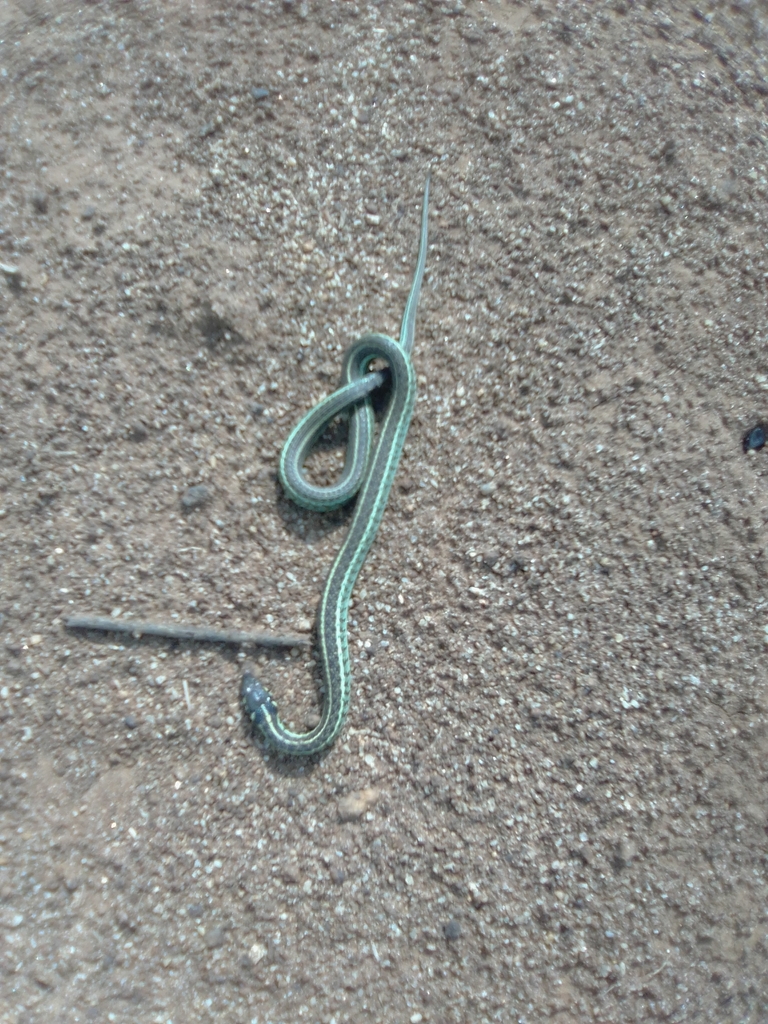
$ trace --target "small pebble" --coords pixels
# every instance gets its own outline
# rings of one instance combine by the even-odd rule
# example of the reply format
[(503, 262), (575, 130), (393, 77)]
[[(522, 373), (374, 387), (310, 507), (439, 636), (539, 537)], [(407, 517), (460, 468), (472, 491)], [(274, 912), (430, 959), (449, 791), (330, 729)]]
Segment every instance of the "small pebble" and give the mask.
[(454, 918), (452, 919), (444, 925), (444, 933), (446, 940), (451, 941), (458, 940), (462, 934), (462, 930), (460, 922)]
[(255, 418), (259, 417), (263, 414), (265, 410), (265, 406), (257, 402), (253, 402), (249, 407), (249, 411), (251, 415)]
[(594, 852), (590, 846), (586, 843), (583, 843), (576, 851), (586, 865), (590, 865), (594, 862), (595, 856)]
[(629, 838), (625, 837), (620, 840), (615, 850), (613, 863), (615, 867), (620, 870), (628, 866), (636, 859), (638, 851), (634, 843)]
[(38, 191), (33, 194), (31, 198), (31, 203), (35, 211), (44, 215), (48, 210), (48, 196), (43, 192)]
[(198, 919), (202, 918), (204, 910), (203, 905), (196, 903), (189, 906), (187, 911), (189, 916), (194, 919)]
[(283, 866), (281, 873), (282, 881), (287, 884), (294, 885), (298, 884), (300, 880), (300, 873), (298, 867), (294, 864), (290, 864), (290, 863)]
[(346, 822), (359, 820), (376, 802), (380, 795), (378, 790), (374, 788), (369, 788), (364, 790), (351, 793), (339, 801), (338, 812), (340, 821)]
[(266, 946), (260, 943), (256, 942), (251, 945), (249, 952), (249, 957), (252, 964), (255, 965), (259, 963), (267, 954), (268, 950)]
[(494, 568), (500, 557), (500, 553), (495, 548), (484, 552), (482, 556), (483, 563), (490, 568)]
[(131, 426), (128, 436), (130, 441), (139, 442), (146, 440), (148, 436), (148, 431), (145, 425), (139, 422), (137, 422)]
[(87, 205), (84, 209), (81, 215), (81, 220), (89, 221), (93, 219), (96, 213), (95, 207), (91, 205)]
[(270, 96), (270, 90), (263, 87), (254, 87), (251, 88), (251, 95), (254, 100), (258, 102), (268, 99)]
[(746, 452), (752, 450), (759, 450), (766, 444), (765, 429), (762, 424), (758, 424), (749, 431), (744, 437), (742, 441), (743, 450)]
[(129, 729), (132, 730), (137, 728), (139, 724), (138, 719), (130, 714), (125, 717), (124, 722), (125, 726)]
[(321, 715), (315, 711), (311, 711), (306, 714), (304, 721), (306, 731), (311, 731), (319, 726), (321, 719)]
[(188, 488), (181, 499), (181, 503), (184, 509), (189, 510), (199, 508), (209, 501), (212, 495), (209, 489), (204, 485), (200, 484)]
[(217, 949), (223, 947), (225, 940), (225, 932), (220, 926), (216, 925), (206, 931), (204, 938), (206, 947), (210, 949)]

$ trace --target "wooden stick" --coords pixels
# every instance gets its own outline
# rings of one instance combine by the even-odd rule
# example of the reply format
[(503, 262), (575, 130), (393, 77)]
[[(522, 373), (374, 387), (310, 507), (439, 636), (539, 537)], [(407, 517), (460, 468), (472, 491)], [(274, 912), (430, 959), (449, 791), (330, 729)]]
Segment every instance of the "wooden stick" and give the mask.
[(88, 629), (129, 634), (138, 637), (144, 635), (162, 637), (177, 640), (188, 640), (202, 642), (260, 646), (270, 648), (306, 648), (310, 642), (307, 638), (256, 633), (249, 633), (233, 630), (218, 631), (213, 629), (140, 622), (108, 618), (75, 616), (67, 619), (65, 624), (68, 629)]

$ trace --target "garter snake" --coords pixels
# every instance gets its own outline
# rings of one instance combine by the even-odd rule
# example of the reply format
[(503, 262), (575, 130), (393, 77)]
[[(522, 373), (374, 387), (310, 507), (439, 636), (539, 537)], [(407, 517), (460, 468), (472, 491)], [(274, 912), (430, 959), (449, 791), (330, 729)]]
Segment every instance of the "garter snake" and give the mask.
[[(279, 476), (286, 495), (302, 507), (319, 512), (336, 509), (358, 495), (349, 530), (329, 572), (317, 614), (317, 640), (326, 690), (319, 724), (305, 734), (292, 731), (281, 722), (272, 696), (249, 671), (242, 676), (241, 697), (246, 714), (270, 746), (285, 755), (312, 756), (332, 744), (340, 731), (350, 700), (351, 674), (347, 629), (349, 604), (354, 584), (377, 532), (403, 448), (416, 397), (416, 379), (410, 355), (414, 339), (415, 317), (426, 260), (427, 245), (429, 177), (424, 189), (418, 257), (414, 276), (402, 320), (399, 341), (378, 333), (366, 334), (354, 342), (344, 354), (339, 388), (308, 412), (289, 435), (280, 457)], [(327, 487), (315, 486), (305, 479), (301, 468), (310, 450), (336, 415), (350, 409), (348, 442), (344, 468), (336, 483)], [(390, 384), (388, 403), (375, 441), (375, 419), (369, 394), (386, 380), (383, 372), (367, 372), (371, 362), (380, 359), (388, 363)]]

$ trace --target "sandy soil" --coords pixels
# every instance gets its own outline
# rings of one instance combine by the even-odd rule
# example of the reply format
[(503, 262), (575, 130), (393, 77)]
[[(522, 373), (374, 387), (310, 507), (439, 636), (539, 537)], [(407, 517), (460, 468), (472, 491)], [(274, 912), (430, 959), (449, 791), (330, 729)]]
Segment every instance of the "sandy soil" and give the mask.
[[(21, 1024), (77, 1022), (418, 1023), (768, 1020), (766, 570), (768, 450), (743, 452), (742, 436), (768, 413), (768, 358), (765, 350), (768, 16), (764, 3), (387, 2), (123, 2), (74, 5), (8, 0), (0, 6), (0, 419), (1, 1020)], [(336, 382), (342, 349), (364, 330), (397, 332), (415, 258), (421, 190), (432, 170), (431, 246), (414, 347), (420, 399), (384, 524), (357, 586), (349, 636), (355, 653), (353, 705), (340, 742), (305, 766), (282, 763), (251, 740), (237, 698), (245, 651), (66, 632), (65, 616), (86, 613), (308, 635), (324, 577), (349, 515), (306, 515), (288, 504), (275, 479), (277, 455), (292, 424)], [(255, 658), (257, 671), (299, 727), (319, 705), (308, 652)], [(331, 443), (314, 460), (320, 478), (334, 474), (343, 449)], [(209, 488), (209, 503), (186, 511), (180, 500), (193, 484)]]

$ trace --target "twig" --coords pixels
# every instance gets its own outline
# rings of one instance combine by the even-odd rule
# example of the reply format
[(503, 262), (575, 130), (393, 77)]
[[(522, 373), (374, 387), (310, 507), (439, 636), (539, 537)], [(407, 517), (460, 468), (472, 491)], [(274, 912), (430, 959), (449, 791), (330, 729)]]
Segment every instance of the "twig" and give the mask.
[[(640, 980), (628, 989), (628, 991), (634, 993), (642, 990), (649, 981), (664, 970), (670, 962), (668, 958), (654, 971), (645, 978)], [(621, 980), (618, 980), (607, 988), (602, 995), (607, 995), (621, 984)]]
[(177, 640), (188, 640), (202, 642), (260, 646), (269, 648), (309, 647), (309, 640), (303, 637), (285, 636), (257, 633), (248, 633), (235, 630), (217, 630), (202, 628), (130, 621), (108, 618), (76, 616), (67, 619), (65, 624), (68, 629), (88, 629), (129, 634), (139, 637), (143, 635), (162, 637)]

